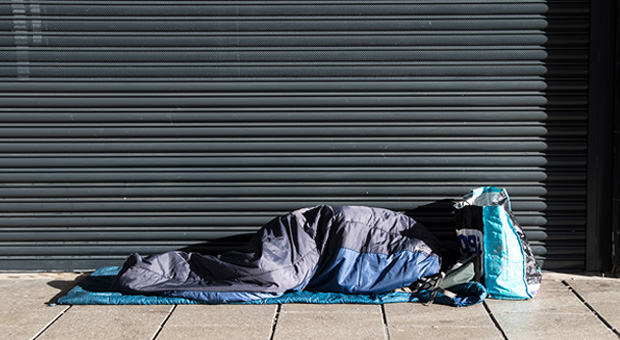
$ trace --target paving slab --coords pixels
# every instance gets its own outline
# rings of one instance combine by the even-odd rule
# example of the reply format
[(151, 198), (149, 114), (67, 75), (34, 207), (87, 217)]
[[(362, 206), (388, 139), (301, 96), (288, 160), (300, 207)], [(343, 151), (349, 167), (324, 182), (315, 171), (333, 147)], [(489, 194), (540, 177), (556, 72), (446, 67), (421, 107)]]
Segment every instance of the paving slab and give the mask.
[(543, 279), (543, 283), (539, 292), (534, 299), (523, 301), (511, 301), (488, 299), (485, 302), (508, 339), (514, 340), (525, 339), (619, 339), (616, 335), (598, 319), (592, 311), (580, 301), (562, 281), (551, 276)]
[(386, 319), (390, 340), (412, 339), (502, 339), (502, 335), (495, 325), (482, 304), (460, 308), (436, 304), (427, 306), (417, 303), (389, 304), (385, 305)]
[(151, 340), (159, 331), (161, 326), (175, 306), (165, 305), (147, 306), (141, 305), (126, 305), (122, 306), (108, 305), (77, 305), (71, 307), (42, 334), (36, 340), (62, 340), (71, 339), (90, 340), (101, 339), (112, 340), (116, 339)]
[(34, 337), (44, 330), (50, 323), (61, 315), (70, 306), (58, 306), (50, 307), (47, 303), (56, 296), (69, 289), (73, 286), (79, 274), (67, 273), (46, 273), (44, 274), (0, 274), (0, 292), (2, 292), (2, 299), (0, 299), (0, 339), (29, 339)]
[(609, 278), (592, 278), (587, 280), (571, 278), (566, 280), (567, 284), (579, 294), (598, 314), (616, 330), (620, 330), (620, 280)]
[(275, 340), (288, 339), (300, 340), (305, 339), (338, 339), (342, 340), (351, 339), (359, 340), (364, 339), (380, 340), (386, 337), (382, 313), (380, 305), (323, 305), (301, 304), (286, 304), (281, 306), (273, 337)]
[(225, 306), (219, 305), (179, 305), (174, 310), (157, 337), (157, 340), (186, 339), (203, 339), (207, 338), (211, 340), (221, 339), (225, 340), (236, 339), (262, 339), (266, 340), (270, 338), (277, 309), (277, 305), (229, 305)]
[(571, 292), (569, 287), (565, 285), (560, 281), (554, 280), (545, 280), (540, 291), (533, 300), (514, 301), (487, 299), (486, 302), (493, 313), (549, 313), (566, 314), (589, 313), (588, 308)]

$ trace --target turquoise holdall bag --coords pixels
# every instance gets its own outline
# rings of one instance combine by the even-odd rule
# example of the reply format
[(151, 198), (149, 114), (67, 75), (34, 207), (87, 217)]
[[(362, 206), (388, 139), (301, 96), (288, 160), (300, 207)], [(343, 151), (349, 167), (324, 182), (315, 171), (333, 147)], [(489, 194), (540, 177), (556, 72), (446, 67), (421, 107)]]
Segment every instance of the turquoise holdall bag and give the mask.
[(462, 200), (455, 204), (456, 229), (460, 248), (462, 253), (476, 252), (480, 254), (480, 262), (476, 276), (477, 280), (485, 285), (489, 298), (512, 300), (530, 299), (535, 296), (541, 284), (542, 274), (524, 234), (511, 210), (509, 197), (506, 190), (494, 187), (482, 187), (473, 190)]

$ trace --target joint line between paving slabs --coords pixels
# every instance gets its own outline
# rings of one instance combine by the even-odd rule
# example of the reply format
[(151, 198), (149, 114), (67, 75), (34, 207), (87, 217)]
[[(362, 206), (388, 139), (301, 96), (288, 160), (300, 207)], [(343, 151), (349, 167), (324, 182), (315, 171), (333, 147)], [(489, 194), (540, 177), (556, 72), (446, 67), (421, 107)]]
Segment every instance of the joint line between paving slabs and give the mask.
[(483, 301), (483, 305), (487, 313), (491, 319), (495, 326), (499, 331), (502, 335), (503, 339), (508, 340), (508, 338), (506, 334), (502, 328), (499, 322), (495, 317), (493, 313), (490, 308), (486, 302), (487, 301)]
[(388, 326), (387, 317), (385, 310), (384, 304), (383, 304), (380, 305), (382, 318), (384, 333), (385, 337), (386, 340), (391, 340)]
[(32, 337), (31, 336), (30, 340), (35, 340), (39, 337), (48, 329), (66, 312), (73, 306), (71, 305), (69, 305), (63, 310), (53, 319), (46, 325), (37, 333)]
[(613, 327), (605, 318), (601, 315), (582, 297), (567, 281), (563, 280), (562, 279), (562, 283), (589, 309), (603, 324), (617, 336), (620, 338), (620, 332)]
[(275, 332), (280, 314), (282, 306), (282, 304), (278, 304), (275, 310), (272, 322), (270, 334), (268, 339), (271, 340), (273, 340), (275, 335)]
[(163, 329), (165, 325), (171, 316), (175, 309), (176, 309), (177, 305), (173, 305), (172, 307), (165, 318), (160, 325), (158, 329), (154, 335), (152, 339), (155, 340), (159, 335)]

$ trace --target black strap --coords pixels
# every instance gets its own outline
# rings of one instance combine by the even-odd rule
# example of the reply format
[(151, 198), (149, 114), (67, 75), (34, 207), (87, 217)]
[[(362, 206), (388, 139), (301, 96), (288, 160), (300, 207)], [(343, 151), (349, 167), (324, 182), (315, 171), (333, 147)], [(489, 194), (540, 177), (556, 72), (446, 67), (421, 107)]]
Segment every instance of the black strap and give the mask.
[(434, 301), (437, 295), (440, 290), (443, 294), (444, 289), (440, 288), (441, 284), (442, 284), (446, 274), (444, 272), (440, 272), (437, 279), (434, 284), (435, 285), (431, 288), (432, 292), (431, 295), (429, 299), (426, 303), (422, 304), (425, 306), (431, 306)]

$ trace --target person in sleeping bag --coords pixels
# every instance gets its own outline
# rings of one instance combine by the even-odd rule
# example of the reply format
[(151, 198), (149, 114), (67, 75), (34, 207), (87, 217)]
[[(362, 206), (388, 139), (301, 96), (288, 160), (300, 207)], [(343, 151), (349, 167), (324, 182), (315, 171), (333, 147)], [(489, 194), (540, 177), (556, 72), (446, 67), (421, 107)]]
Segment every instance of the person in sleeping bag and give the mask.
[(143, 257), (135, 253), (128, 257), (114, 282), (114, 288), (124, 293), (185, 297), (209, 303), (241, 302), (279, 296), (286, 292), (305, 290), (357, 294), (378, 294), (409, 286), (420, 278), (437, 274), (441, 268), (441, 259), (438, 253), (441, 245), (437, 238), (422, 225), (410, 217), (387, 209), (359, 206), (320, 206), (304, 208), (273, 219), (261, 228), (248, 243), (238, 248), (216, 256), (176, 251)]

